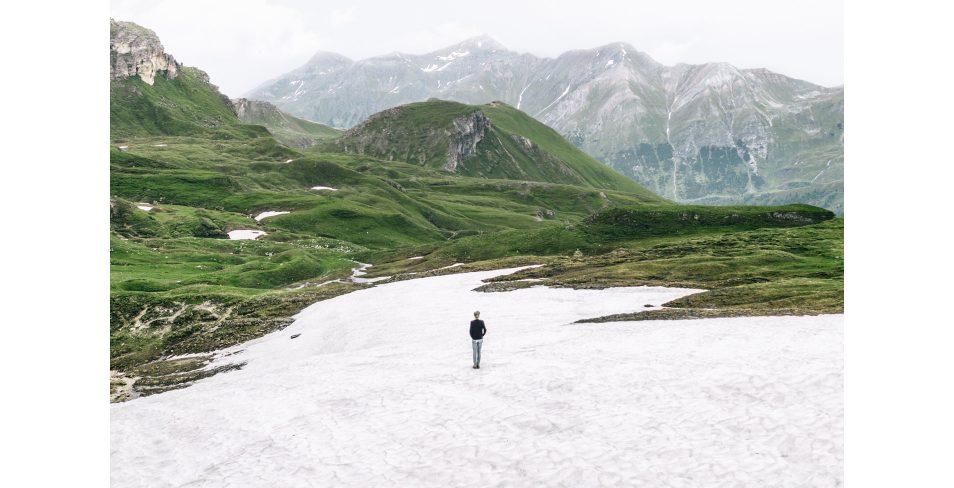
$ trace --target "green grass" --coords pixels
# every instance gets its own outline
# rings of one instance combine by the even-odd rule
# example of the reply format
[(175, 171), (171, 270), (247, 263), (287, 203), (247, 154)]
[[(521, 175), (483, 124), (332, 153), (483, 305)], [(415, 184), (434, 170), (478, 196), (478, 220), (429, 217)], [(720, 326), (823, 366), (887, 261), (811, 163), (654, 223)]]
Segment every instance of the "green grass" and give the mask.
[(265, 126), (274, 137), (278, 141), (290, 147), (305, 148), (333, 139), (341, 135), (343, 131), (326, 125), (298, 118), (280, 111), (273, 105), (267, 102), (251, 101), (240, 99), (235, 103), (242, 108), (240, 120), (244, 123)]
[(227, 99), (213, 86), (208, 83), (207, 76), (199, 70), (187, 67), (181, 69), (175, 79), (168, 79), (164, 76), (156, 76), (152, 87), (136, 76), (124, 80), (111, 82), (110, 99), (110, 138), (115, 141), (140, 136), (179, 135), (220, 139), (242, 139), (269, 136), (265, 127), (241, 124), (231, 110)]
[[(347, 277), (355, 261), (374, 263), (370, 276), (396, 275), (395, 280), (445, 273), (538, 263), (546, 266), (499, 279), (483, 288), (489, 292), (529, 285), (512, 279), (537, 276), (550, 285), (583, 288), (643, 285), (687, 286), (709, 291), (673, 301), (665, 309), (637, 316), (662, 318), (840, 312), (843, 308), (843, 222), (820, 208), (801, 205), (778, 207), (716, 207), (676, 205), (652, 194), (577, 150), (552, 130), (511, 107), (499, 104), (473, 106), (443, 102), (414, 103), (399, 110), (404, 128), (389, 135), (407, 140), (373, 155), (342, 153), (336, 144), (304, 149), (288, 148), (260, 126), (241, 124), (200, 72), (186, 69), (174, 81), (158, 76), (153, 87), (136, 78), (112, 84), (110, 174), (110, 332), (112, 368), (138, 380), (142, 392), (182, 386), (204, 362), (163, 359), (178, 354), (209, 352), (281, 329), (306, 305), (368, 286), (339, 282), (320, 287), (295, 287)], [(481, 110), (494, 122), (482, 156), (465, 164), (460, 175), (441, 170), (448, 143), (442, 132), (454, 119)], [(253, 241), (230, 241), (225, 234), (235, 229), (260, 229), (268, 234)], [(252, 216), (267, 210), (291, 212), (256, 222)], [(452, 270), (437, 270), (457, 261), (469, 264)], [(149, 213), (136, 208), (138, 201), (154, 206)], [(337, 191), (310, 191), (316, 185), (335, 187)], [(529, 148), (519, 137), (533, 141)]]
[(373, 116), (335, 141), (322, 146), (324, 150), (355, 152), (389, 160), (396, 160), (428, 167), (437, 170), (442, 168), (447, 160), (451, 134), (457, 131), (453, 126), (454, 120), (480, 112), (491, 120), (491, 126), (477, 145), (476, 153), (462, 160), (454, 172), (459, 175), (484, 178), (551, 182), (622, 191), (635, 195), (645, 201), (666, 202), (659, 197), (579, 150), (550, 128), (517, 109), (498, 102), (485, 105), (469, 105), (445, 101), (427, 101), (400, 106)]
[[(421, 273), (457, 262), (475, 263), (472, 269), (491, 269), (522, 256), (544, 266), (494, 280), (488, 291), (513, 289), (528, 284), (515, 280), (540, 277), (546, 285), (579, 288), (601, 288), (623, 286), (674, 286), (708, 290), (666, 304), (669, 309), (638, 317), (683, 318), (694, 316), (735, 316), (748, 315), (842, 313), (844, 305), (843, 219), (828, 219), (815, 224), (778, 226), (776, 222), (761, 223), (755, 218), (749, 228), (691, 227), (694, 233), (683, 233), (673, 228), (669, 235), (620, 238), (620, 233), (588, 232), (586, 224), (575, 226), (554, 226), (534, 232), (508, 231), (465, 238), (444, 244), (386, 252), (367, 251), (357, 257), (376, 264), (370, 276)], [(409, 261), (407, 257), (423, 255), (425, 259)], [(630, 319), (639, 311), (640, 304), (635, 304)]]
[(777, 312), (787, 314), (843, 313), (844, 267), (843, 238), (843, 219), (833, 219), (818, 224), (787, 228), (769, 228), (694, 236), (678, 236), (617, 242), (612, 252), (575, 258), (565, 257), (550, 266), (526, 272), (513, 278), (532, 277), (545, 278), (550, 285), (592, 288), (645, 285), (699, 288), (708, 291), (675, 300), (665, 305), (677, 309), (716, 309), (734, 315), (762, 315)]
[(578, 250), (590, 255), (606, 253), (628, 241), (670, 236), (718, 235), (767, 227), (781, 227), (802, 226), (823, 221), (835, 217), (830, 211), (811, 206), (795, 205), (776, 207), (711, 207), (672, 205), (665, 206), (643, 205), (606, 208), (593, 214), (577, 224), (551, 225), (528, 232), (521, 230), (508, 230), (489, 235), (481, 235), (463, 238), (441, 247), (434, 255), (450, 261), (478, 261), (526, 254), (539, 255), (568, 255)]

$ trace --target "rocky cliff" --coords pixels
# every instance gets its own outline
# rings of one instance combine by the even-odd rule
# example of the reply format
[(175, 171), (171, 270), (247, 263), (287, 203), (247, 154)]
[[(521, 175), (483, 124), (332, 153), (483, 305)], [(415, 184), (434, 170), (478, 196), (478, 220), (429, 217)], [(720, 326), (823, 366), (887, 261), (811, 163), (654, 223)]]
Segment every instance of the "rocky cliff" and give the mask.
[(138, 76), (147, 84), (153, 85), (156, 75), (162, 75), (173, 80), (178, 74), (180, 66), (172, 56), (164, 52), (163, 46), (154, 32), (136, 24), (129, 22), (116, 21), (110, 18), (110, 77), (115, 80)]
[(470, 114), (452, 120), (452, 127), (449, 132), (449, 142), (447, 162), (443, 165), (443, 169), (450, 172), (455, 172), (459, 164), (467, 157), (477, 155), (477, 146), (485, 137), (492, 124), (489, 118), (481, 111), (476, 111)]
[(268, 132), (262, 127), (244, 124), (238, 119), (232, 102), (211, 83), (208, 74), (196, 68), (183, 66), (167, 53), (154, 32), (131, 22), (121, 22), (110, 19), (110, 76), (110, 135), (112, 140), (143, 136), (176, 135), (215, 137), (230, 139), (267, 136)]

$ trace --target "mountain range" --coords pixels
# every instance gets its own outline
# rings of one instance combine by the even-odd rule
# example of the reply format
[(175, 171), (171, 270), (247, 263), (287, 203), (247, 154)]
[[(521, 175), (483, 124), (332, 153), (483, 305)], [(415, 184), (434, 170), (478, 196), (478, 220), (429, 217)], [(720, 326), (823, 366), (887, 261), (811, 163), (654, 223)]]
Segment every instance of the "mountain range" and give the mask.
[(396, 53), (355, 61), (336, 53), (318, 52), (305, 65), (258, 86), (245, 97), (270, 102), (282, 110), (302, 118), (341, 128), (353, 127), (374, 113), (400, 105), (437, 98), (471, 104), (504, 102), (546, 124), (590, 155), (659, 194), (679, 202), (708, 203), (775, 203), (806, 202), (843, 213), (844, 87), (824, 87), (763, 69), (740, 69), (725, 63), (662, 65), (626, 43), (615, 43), (591, 49), (569, 51), (551, 59), (512, 51), (485, 35), (423, 55)]
[(843, 307), (842, 221), (830, 211), (807, 205), (763, 206), (710, 206), (674, 204), (597, 160), (527, 112), (499, 100), (481, 104), (429, 99), (385, 109), (343, 131), (288, 115), (269, 102), (225, 97), (201, 69), (184, 66), (166, 52), (154, 32), (132, 23), (110, 21), (110, 397), (122, 400), (178, 388), (225, 370), (207, 367), (213, 352), (286, 327), (297, 313), (312, 303), (386, 282), (467, 271), (538, 265), (505, 282), (488, 283), (474, 291), (498, 292), (539, 285), (597, 289), (621, 286), (673, 286), (708, 290), (653, 311), (637, 310), (640, 318), (664, 319), (747, 315), (840, 313)]

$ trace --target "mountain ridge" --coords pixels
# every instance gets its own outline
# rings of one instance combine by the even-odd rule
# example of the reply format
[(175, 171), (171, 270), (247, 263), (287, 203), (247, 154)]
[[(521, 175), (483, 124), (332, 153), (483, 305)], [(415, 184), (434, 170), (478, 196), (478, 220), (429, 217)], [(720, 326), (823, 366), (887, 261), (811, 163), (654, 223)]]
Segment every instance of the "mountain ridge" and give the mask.
[(398, 106), (374, 114), (336, 139), (325, 144), (323, 149), (367, 155), (382, 159), (403, 161), (458, 175), (580, 185), (631, 192), (650, 200), (659, 199), (634, 182), (593, 159), (571, 144), (550, 128), (522, 112), (502, 102), (493, 102), (483, 105), (470, 105), (449, 101), (432, 99), (427, 101)]
[(395, 53), (354, 61), (326, 54), (249, 92), (249, 98), (269, 101), (293, 115), (339, 127), (351, 127), (380, 110), (434, 97), (477, 105), (499, 100), (523, 111), (550, 126), (587, 153), (664, 196), (681, 202), (707, 198), (724, 204), (780, 198), (795, 202), (822, 203), (839, 213), (844, 208), (842, 187), (828, 184), (843, 181), (843, 86), (827, 87), (760, 68), (740, 69), (726, 62), (665, 66), (626, 43), (616, 42), (588, 49), (570, 50), (551, 59), (497, 48), (464, 49), (466, 41), (424, 54)]

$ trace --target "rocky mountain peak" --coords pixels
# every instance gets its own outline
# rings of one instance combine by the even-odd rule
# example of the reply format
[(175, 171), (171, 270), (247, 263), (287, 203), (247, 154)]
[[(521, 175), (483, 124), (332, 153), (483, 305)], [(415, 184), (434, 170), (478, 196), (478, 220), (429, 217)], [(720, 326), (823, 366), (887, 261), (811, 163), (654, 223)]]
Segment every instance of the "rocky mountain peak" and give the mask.
[(131, 22), (117, 21), (110, 19), (110, 78), (116, 80), (138, 75), (145, 83), (152, 85), (158, 73), (168, 78), (173, 80), (178, 74), (181, 65), (170, 55), (165, 53), (164, 49), (155, 32)]
[(476, 50), (508, 50), (505, 46), (489, 36), (485, 34), (484, 35), (476, 36), (465, 40), (451, 47), (454, 48), (466, 48)]
[(318, 51), (311, 57), (307, 63), (307, 65), (346, 65), (354, 62), (350, 59), (340, 54), (328, 51)]

